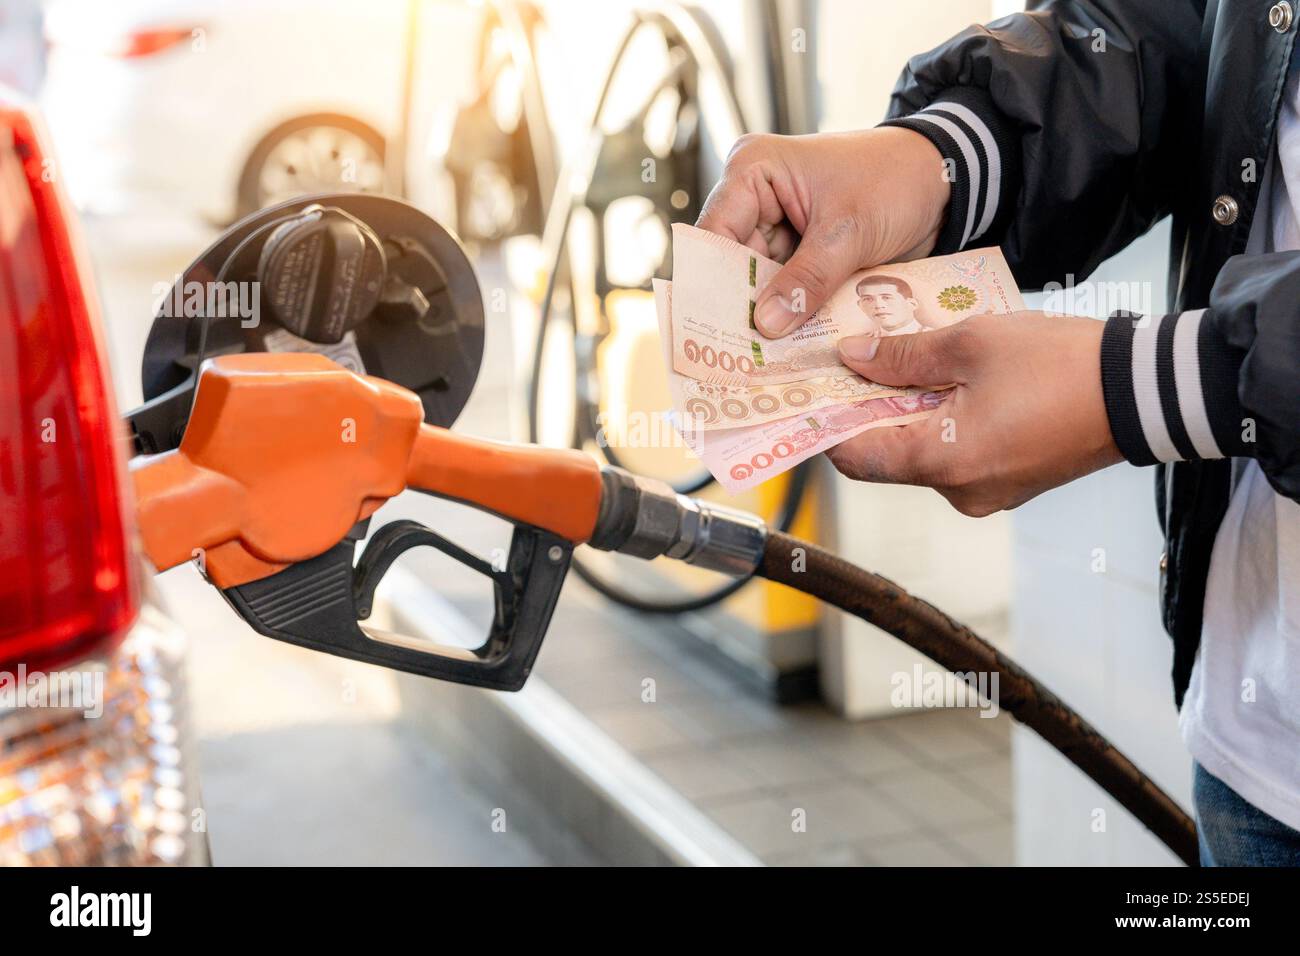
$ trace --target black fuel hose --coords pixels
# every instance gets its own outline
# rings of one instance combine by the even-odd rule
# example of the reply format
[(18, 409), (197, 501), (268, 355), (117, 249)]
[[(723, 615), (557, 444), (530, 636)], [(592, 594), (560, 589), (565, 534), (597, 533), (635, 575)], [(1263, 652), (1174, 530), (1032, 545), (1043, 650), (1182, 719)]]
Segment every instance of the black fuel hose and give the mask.
[(1194, 823), (1184, 810), (1090, 724), (1012, 660), (963, 625), (891, 581), (853, 565), (825, 549), (775, 530), (768, 535), (758, 575), (811, 595), (884, 630), (973, 685), (977, 674), (998, 674), (997, 705), (1042, 737), (1125, 807), (1189, 866), (1199, 865)]

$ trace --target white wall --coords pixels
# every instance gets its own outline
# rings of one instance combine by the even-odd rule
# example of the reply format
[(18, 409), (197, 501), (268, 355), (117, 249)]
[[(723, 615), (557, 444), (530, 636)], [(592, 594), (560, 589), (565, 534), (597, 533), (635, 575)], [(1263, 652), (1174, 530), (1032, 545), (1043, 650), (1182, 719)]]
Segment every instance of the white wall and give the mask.
[(818, 10), (816, 65), (822, 96), (822, 130), (835, 130), (875, 126), (884, 116), (892, 89), (909, 56), (929, 50), (973, 23), (985, 23), (992, 17), (993, 0), (949, 0), (922, 2), (911, 0), (821, 0)]

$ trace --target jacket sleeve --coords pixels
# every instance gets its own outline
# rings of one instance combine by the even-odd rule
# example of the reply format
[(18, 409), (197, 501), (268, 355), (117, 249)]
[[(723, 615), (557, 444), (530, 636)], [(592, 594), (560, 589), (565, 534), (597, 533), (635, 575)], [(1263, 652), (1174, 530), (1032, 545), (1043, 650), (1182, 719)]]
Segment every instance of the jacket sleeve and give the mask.
[(1216, 279), (1208, 308), (1151, 319), (1117, 315), (1108, 320), (1102, 342), (1102, 375), (1104, 396), (1113, 436), (1125, 457), (1134, 464), (1233, 457), (1255, 457), (1277, 493), (1300, 502), (1300, 250), (1257, 256), (1236, 256), (1228, 260)]
[(948, 253), (973, 245), (1000, 245), (1022, 286), (1036, 289), (1071, 272), (1080, 280), (1168, 213), (1198, 136), (1198, 54), (1205, 0), (1043, 0), (1026, 11), (983, 26), (972, 26), (935, 50), (911, 58), (895, 87), (886, 124), (908, 127), (930, 139), (944, 157), (953, 187), (949, 212), (937, 252)]

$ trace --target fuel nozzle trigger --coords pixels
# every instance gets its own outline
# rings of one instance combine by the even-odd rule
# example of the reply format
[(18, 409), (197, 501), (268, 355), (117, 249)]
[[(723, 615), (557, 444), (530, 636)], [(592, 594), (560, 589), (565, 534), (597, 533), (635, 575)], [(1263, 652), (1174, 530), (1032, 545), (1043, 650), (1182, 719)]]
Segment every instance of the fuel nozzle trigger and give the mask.
[[(541, 529), (516, 523), (505, 566), (499, 569), (416, 521), (400, 520), (385, 525), (373, 534), (353, 566), (357, 539), (349, 537), (321, 555), (295, 564), (270, 577), (224, 589), (222, 593), (237, 612), (260, 634), (310, 649), (420, 675), (510, 692), (521, 688), (530, 673), (555, 608), (572, 555), (572, 542)], [(393, 634), (358, 623), (371, 617), (377, 585), (392, 565), (405, 551), (422, 546), (432, 547), (492, 580), (494, 591), (494, 620), (484, 643), (471, 650)]]

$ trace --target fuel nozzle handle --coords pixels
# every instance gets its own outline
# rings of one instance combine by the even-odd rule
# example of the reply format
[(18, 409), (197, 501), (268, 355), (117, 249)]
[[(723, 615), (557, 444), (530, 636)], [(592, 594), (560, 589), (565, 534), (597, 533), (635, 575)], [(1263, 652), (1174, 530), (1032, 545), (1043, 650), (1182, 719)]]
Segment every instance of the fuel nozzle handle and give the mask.
[(768, 535), (766, 523), (756, 515), (705, 500), (679, 494), (663, 481), (637, 476), (617, 467), (606, 466), (601, 470), (602, 496), (596, 524), (587, 543), (592, 547), (648, 559), (663, 556), (740, 577), (752, 574), (761, 564)]

